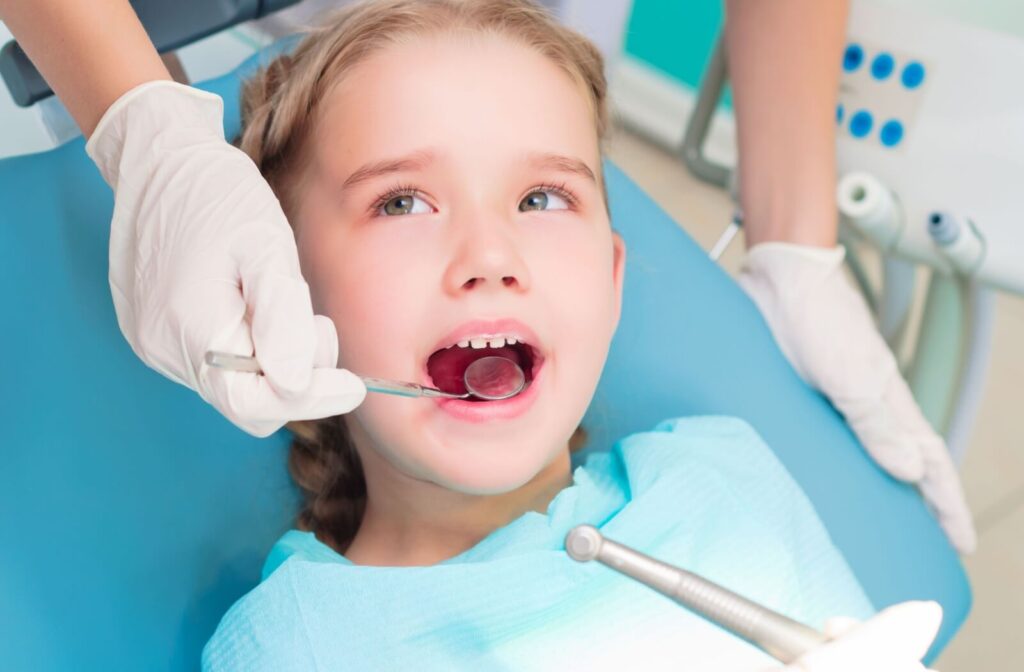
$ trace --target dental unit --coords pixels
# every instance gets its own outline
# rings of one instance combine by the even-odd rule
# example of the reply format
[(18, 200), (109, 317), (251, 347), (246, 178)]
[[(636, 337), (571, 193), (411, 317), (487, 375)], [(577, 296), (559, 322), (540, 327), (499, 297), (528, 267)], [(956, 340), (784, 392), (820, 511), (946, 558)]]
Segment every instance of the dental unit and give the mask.
[[(1024, 266), (1019, 262), (1024, 236), (1016, 221), (1021, 208), (1016, 176), (1021, 173), (1024, 136), (1024, 101), (1017, 87), (1009, 86), (1024, 55), (1024, 44), (1018, 38), (945, 18), (877, 3), (852, 2), (836, 112), (838, 181), (835, 189), (840, 222), (839, 240), (846, 248), (849, 268), (876, 317), (880, 331), (895, 353), (913, 350), (901, 367), (926, 417), (944, 437), (957, 462), (963, 459), (987, 368), (993, 323), (994, 290), (1024, 295)], [(716, 159), (704, 149), (713, 116), (728, 76), (722, 42), (714, 49), (678, 151), (694, 175), (735, 194), (735, 171), (725, 156)], [(918, 265), (930, 271), (921, 325), (915, 334), (908, 334)], [(863, 242), (881, 255), (881, 279), (876, 281), (863, 264)], [(710, 254), (716, 260), (737, 231), (735, 216)]]

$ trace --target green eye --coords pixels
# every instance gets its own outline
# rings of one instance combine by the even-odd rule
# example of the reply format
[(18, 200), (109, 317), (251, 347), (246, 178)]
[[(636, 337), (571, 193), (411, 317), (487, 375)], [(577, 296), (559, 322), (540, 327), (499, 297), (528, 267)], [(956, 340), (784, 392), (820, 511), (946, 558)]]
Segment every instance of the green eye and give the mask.
[(533, 210), (546, 210), (548, 203), (548, 194), (541, 191), (534, 191), (523, 198), (519, 205), (519, 210), (523, 212)]
[(550, 189), (538, 189), (527, 194), (520, 203), (518, 208), (520, 212), (534, 211), (557, 210), (566, 210), (570, 207), (566, 197)]
[(384, 210), (387, 215), (399, 215), (408, 214), (412, 209), (414, 200), (413, 196), (403, 195), (391, 199), (384, 204)]
[(387, 216), (400, 216), (404, 215), (429, 213), (431, 210), (430, 206), (422, 199), (410, 193), (396, 195), (383, 202), (379, 208), (379, 214)]

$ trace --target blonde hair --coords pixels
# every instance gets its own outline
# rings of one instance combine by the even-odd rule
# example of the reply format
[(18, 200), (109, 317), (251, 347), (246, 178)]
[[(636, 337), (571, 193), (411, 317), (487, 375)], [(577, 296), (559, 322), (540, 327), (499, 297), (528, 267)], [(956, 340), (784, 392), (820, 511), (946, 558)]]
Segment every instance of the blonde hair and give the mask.
[[(416, 36), (457, 32), (493, 34), (514, 40), (550, 58), (578, 84), (592, 107), (596, 134), (600, 143), (606, 134), (608, 122), (604, 65), (600, 52), (587, 38), (557, 23), (545, 9), (531, 0), (368, 0), (333, 13), (322, 25), (309, 31), (292, 53), (280, 55), (246, 82), (242, 92), (242, 131), (238, 146), (251, 157), (274, 190), (286, 214), (292, 218), (304, 146), (312, 131), (319, 102), (345, 74), (374, 52)], [(342, 416), (317, 421), (289, 423), (295, 436), (289, 458), (290, 474), (306, 496), (297, 524), (342, 551), (349, 545), (361, 522), (366, 502), (366, 486), (361, 464)], [(577, 450), (586, 440), (581, 427), (570, 438), (570, 450)]]
[(242, 132), (239, 147), (251, 157), (276, 192), (287, 214), (292, 215), (293, 182), (301, 175), (300, 160), (321, 99), (344, 75), (372, 53), (415, 36), (460, 32), (496, 34), (517, 41), (538, 51), (559, 66), (585, 91), (593, 111), (595, 128), (599, 141), (606, 136), (608, 120), (603, 56), (587, 38), (557, 23), (543, 7), (530, 0), (366, 0), (333, 13), (320, 26), (310, 30), (291, 54), (282, 54), (245, 83), (242, 93)]

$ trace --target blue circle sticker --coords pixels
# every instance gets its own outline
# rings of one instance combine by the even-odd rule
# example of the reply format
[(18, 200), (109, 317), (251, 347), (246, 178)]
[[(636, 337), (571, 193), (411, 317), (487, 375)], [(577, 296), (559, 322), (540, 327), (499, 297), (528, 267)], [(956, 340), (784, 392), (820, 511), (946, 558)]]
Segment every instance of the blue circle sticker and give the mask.
[(861, 110), (852, 115), (849, 125), (849, 130), (852, 135), (859, 138), (863, 138), (869, 134), (873, 126), (873, 117), (867, 110)]
[(909, 89), (913, 89), (921, 85), (925, 77), (925, 67), (920, 63), (915, 61), (907, 64), (903, 69), (901, 76), (902, 84)]
[(886, 122), (882, 127), (880, 131), (880, 139), (883, 145), (888, 147), (892, 147), (899, 143), (903, 137), (904, 131), (903, 125), (897, 120), (893, 119)]
[(864, 57), (863, 49), (858, 44), (849, 44), (845, 50), (843, 58), (843, 67), (845, 71), (850, 72), (854, 71), (862, 64)]
[(872, 62), (871, 67), (871, 72), (872, 76), (879, 80), (883, 80), (889, 77), (893, 71), (895, 63), (893, 57), (889, 54), (883, 52), (876, 56)]

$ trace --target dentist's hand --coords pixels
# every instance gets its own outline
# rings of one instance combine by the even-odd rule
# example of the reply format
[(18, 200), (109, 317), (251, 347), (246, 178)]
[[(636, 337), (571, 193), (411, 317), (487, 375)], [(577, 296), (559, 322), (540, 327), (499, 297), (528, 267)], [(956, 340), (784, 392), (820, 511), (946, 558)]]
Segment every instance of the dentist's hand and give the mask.
[(921, 662), (928, 650), (941, 624), (942, 608), (935, 602), (917, 602), (904, 602), (888, 608), (863, 623), (850, 619), (830, 619), (825, 626), (825, 635), (832, 640), (806, 654), (793, 664), (781, 669), (787, 672), (922, 672), (926, 669)]
[(894, 356), (876, 328), (866, 302), (843, 275), (844, 248), (829, 249), (774, 242), (757, 244), (748, 251), (738, 282), (761, 310), (780, 348), (804, 380), (824, 394), (843, 415), (871, 456), (894, 477), (917, 484), (925, 500), (959, 553), (970, 553), (976, 546), (976, 534), (955, 466), (942, 439), (926, 421), (901, 375)]
[[(225, 142), (222, 129), (223, 103), (218, 96), (173, 82), (157, 81), (140, 85), (120, 97), (104, 115), (85, 148), (116, 194), (111, 230), (109, 279), (120, 328), (138, 356), (163, 375), (193, 389), (239, 427), (252, 434), (266, 437), (291, 420), (312, 419), (348, 412), (361, 403), (367, 390), (359, 377), (337, 367), (337, 335), (331, 319), (313, 314), (309, 289), (302, 277), (293, 234), (275, 195), (254, 164), (244, 153)], [(264, 376), (210, 368), (203, 359), (208, 349), (258, 356)]]

